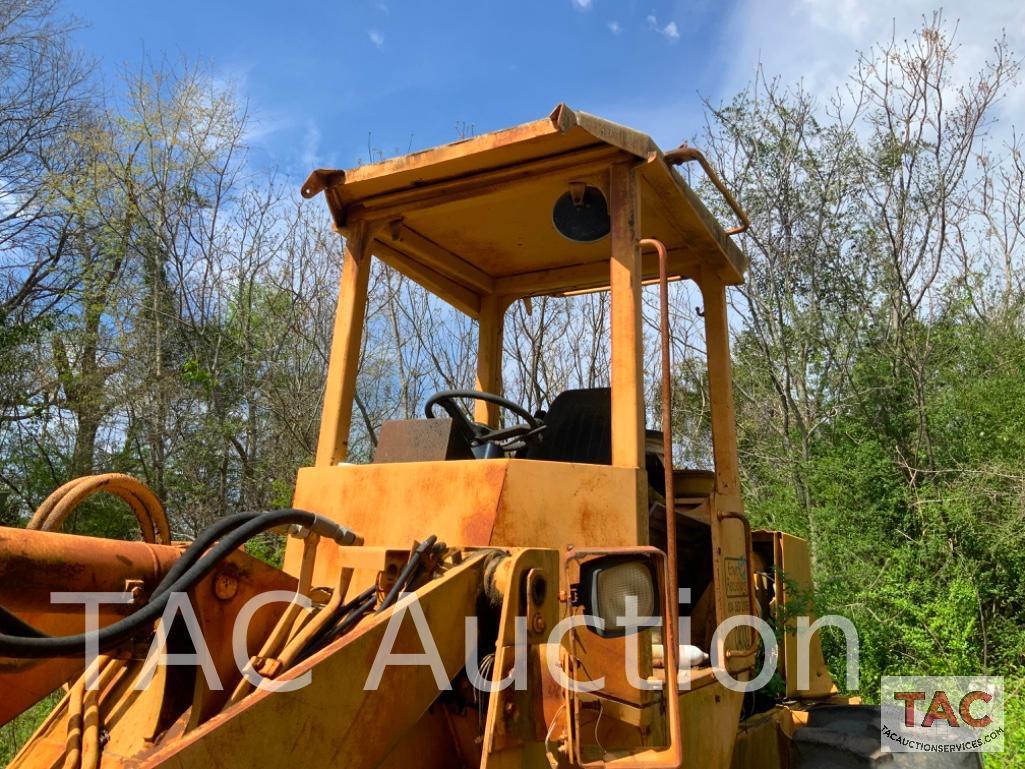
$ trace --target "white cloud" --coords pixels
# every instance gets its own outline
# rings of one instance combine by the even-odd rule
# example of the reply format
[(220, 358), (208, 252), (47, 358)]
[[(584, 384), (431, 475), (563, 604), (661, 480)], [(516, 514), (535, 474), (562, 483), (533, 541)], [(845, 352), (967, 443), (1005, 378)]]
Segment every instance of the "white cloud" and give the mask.
[(368, 35), (370, 40), (378, 49), (382, 48), (384, 41), (384, 37), (381, 33), (376, 30), (369, 30)]
[(571, 0), (573, 5), (580, 10), (589, 10), (592, 4), (592, 0)]
[(621, 27), (618, 21), (613, 20), (607, 23), (608, 29), (614, 34), (618, 35), (621, 31)]
[(320, 166), (319, 157), (319, 152), (321, 137), (321, 133), (317, 125), (314, 121), (310, 120), (307, 123), (303, 140), (301, 160), (304, 167), (312, 169)]
[(647, 16), (646, 20), (650, 28), (662, 35), (668, 40), (675, 43), (680, 37), (677, 25), (673, 20), (664, 25), (660, 25), (656, 16), (652, 13)]
[[(894, 34), (899, 45), (941, 6), (939, 0), (787, 0), (777, 3), (766, 3), (762, 0), (741, 0), (723, 28), (723, 42), (730, 41), (720, 96), (729, 96), (744, 86), (754, 75), (759, 62), (769, 77), (778, 76), (786, 82), (803, 81), (804, 87), (824, 100), (835, 90), (846, 85), (860, 51), (867, 55), (874, 44), (887, 42)], [(1005, 32), (1016, 57), (1025, 54), (1025, 5), (1019, 0), (986, 0), (983, 13), (979, 0), (946, 0), (942, 6), (948, 29), (956, 29), (957, 56), (953, 77), (962, 81), (979, 69), (991, 55), (994, 40)], [(1009, 88), (1007, 98), (999, 107), (1001, 114), (1020, 125), (1025, 124), (1025, 88)]]
[[(27, 214), (32, 214), (32, 210), (27, 211), (23, 209), (28, 201), (28, 196), (7, 192), (0, 192), (0, 217), (6, 218), (11, 217), (18, 218)], [(0, 189), (5, 188), (8, 184), (4, 180), (0, 185)]]

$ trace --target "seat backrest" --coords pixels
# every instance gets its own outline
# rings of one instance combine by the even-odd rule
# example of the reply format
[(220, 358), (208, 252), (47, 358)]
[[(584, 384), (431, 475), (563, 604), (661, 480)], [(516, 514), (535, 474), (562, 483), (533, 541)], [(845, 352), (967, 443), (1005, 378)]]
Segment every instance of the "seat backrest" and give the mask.
[(544, 421), (546, 427), (540, 443), (529, 448), (525, 458), (554, 461), (611, 465), (611, 391), (608, 387), (587, 389), (569, 390), (559, 394), (551, 404)]

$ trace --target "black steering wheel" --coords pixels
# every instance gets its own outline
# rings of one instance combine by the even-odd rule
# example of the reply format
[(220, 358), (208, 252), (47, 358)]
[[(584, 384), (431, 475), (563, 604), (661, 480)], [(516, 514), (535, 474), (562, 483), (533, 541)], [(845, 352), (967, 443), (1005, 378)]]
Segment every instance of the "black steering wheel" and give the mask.
[[(487, 392), (471, 390), (449, 390), (438, 392), (429, 398), (425, 405), (425, 416), (430, 419), (436, 418), (435, 406), (439, 406), (453, 421), (459, 431), (472, 447), (494, 442), (514, 441), (502, 447), (506, 450), (514, 450), (536, 441), (545, 427), (544, 423), (532, 416), (525, 408), (503, 397)], [(472, 420), (456, 401), (461, 398), (481, 401), (493, 404), (519, 417), (524, 422), (503, 428), (491, 428)]]

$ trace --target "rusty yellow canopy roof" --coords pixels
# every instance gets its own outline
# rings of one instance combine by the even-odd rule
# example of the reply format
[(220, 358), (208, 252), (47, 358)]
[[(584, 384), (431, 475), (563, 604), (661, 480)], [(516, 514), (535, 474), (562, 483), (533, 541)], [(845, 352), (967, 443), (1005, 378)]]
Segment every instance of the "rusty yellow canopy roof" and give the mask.
[[(638, 233), (662, 240), (669, 249), (673, 272), (687, 276), (699, 268), (717, 270), (728, 284), (742, 282), (748, 260), (648, 135), (560, 105), (546, 118), (473, 138), (344, 171), (323, 169), (314, 171), (301, 189), (306, 198), (324, 192), (336, 226), (343, 234), (358, 221), (375, 227), (375, 255), (473, 315), (481, 296), (490, 294), (513, 297), (580, 290), (608, 284), (609, 237), (592, 242), (577, 242), (562, 236), (552, 223), (553, 203), (577, 182), (597, 187), (608, 196), (607, 171), (612, 164), (625, 161), (637, 163), (641, 219)], [(645, 258), (644, 277), (657, 275), (656, 263)]]

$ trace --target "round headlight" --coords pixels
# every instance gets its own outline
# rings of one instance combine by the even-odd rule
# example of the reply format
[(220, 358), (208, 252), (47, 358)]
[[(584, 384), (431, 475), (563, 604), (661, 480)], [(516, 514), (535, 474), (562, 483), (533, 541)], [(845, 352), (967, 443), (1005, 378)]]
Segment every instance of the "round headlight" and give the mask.
[(638, 629), (637, 618), (658, 616), (658, 593), (651, 563), (647, 558), (608, 556), (586, 562), (581, 565), (580, 601), (587, 613), (601, 619), (605, 629), (593, 628), (602, 637), (617, 637)]

